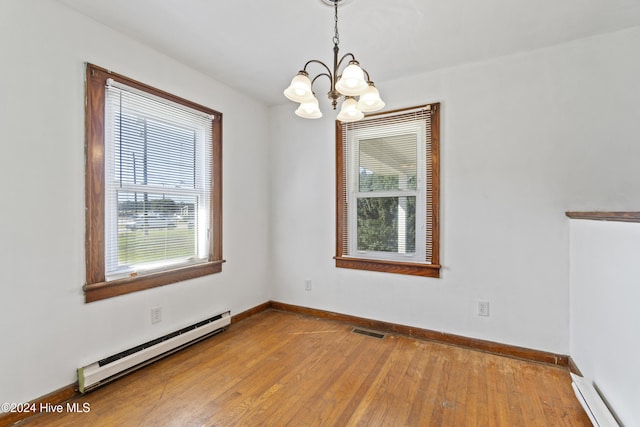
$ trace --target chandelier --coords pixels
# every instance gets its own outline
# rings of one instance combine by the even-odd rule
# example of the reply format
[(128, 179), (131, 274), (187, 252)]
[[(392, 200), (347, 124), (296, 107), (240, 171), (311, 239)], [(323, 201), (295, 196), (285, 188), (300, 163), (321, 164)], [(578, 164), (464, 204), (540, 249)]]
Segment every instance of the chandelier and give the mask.
[[(318, 101), (313, 90), (313, 85), (318, 78), (325, 75), (330, 81), (330, 90), (327, 94), (335, 111), (340, 98), (345, 97), (337, 119), (344, 122), (353, 122), (363, 118), (365, 112), (373, 112), (382, 109), (385, 105), (367, 71), (361, 68), (353, 53), (347, 53), (339, 59), (338, 4), (349, 0), (322, 0), (323, 2), (334, 6), (334, 11), (333, 70), (322, 62), (314, 59), (307, 62), (304, 67), (292, 80), (290, 85), (284, 92), (285, 97), (292, 101), (301, 103), (294, 113), (300, 117), (314, 119), (322, 117)], [(326, 71), (320, 72), (311, 80), (306, 68), (312, 63), (321, 65)], [(347, 66), (339, 73), (345, 59), (349, 59)]]

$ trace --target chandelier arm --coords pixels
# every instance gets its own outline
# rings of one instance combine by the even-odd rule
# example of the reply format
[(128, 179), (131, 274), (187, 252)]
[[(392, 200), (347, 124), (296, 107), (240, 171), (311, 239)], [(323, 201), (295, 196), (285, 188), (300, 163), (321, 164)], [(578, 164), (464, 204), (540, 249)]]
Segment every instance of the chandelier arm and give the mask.
[(368, 71), (363, 68), (361, 68), (364, 73), (366, 77), (366, 79), (368, 83), (372, 81), (371, 80)]
[(354, 54), (350, 53), (345, 53), (337, 63), (336, 66), (336, 71), (339, 69), (345, 59), (349, 57), (353, 60), (356, 61)]
[(330, 81), (331, 83), (332, 79), (332, 78), (330, 74), (326, 73), (321, 73), (314, 77), (312, 81), (311, 82), (312, 88), (313, 86), (313, 85), (318, 78), (322, 76), (326, 76)]
[(331, 76), (331, 71), (329, 67), (321, 61), (317, 60), (313, 59), (315, 60), (309, 60), (305, 65), (303, 69), (303, 71), (305, 71), (306, 73), (307, 66), (312, 63), (316, 63), (319, 64), (325, 68), (329, 74), (330, 80), (332, 79)]

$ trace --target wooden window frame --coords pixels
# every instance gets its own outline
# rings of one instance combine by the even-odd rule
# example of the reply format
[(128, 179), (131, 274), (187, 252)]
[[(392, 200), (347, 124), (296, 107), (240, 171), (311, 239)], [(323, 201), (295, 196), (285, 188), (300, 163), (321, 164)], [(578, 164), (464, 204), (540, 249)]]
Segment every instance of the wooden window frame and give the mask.
[[(92, 64), (86, 64), (85, 145), (85, 211), (86, 231), (85, 244), (86, 266), (86, 282), (83, 288), (87, 303), (220, 272), (224, 261), (222, 257), (222, 114), (211, 109)], [(105, 90), (107, 79), (111, 79), (159, 97), (212, 115), (212, 172), (210, 228), (213, 236), (209, 243), (209, 258), (207, 262), (144, 275), (106, 281), (105, 276), (105, 130)]]
[[(347, 198), (345, 182), (347, 178), (345, 171), (344, 145), (348, 143), (343, 138), (344, 124), (337, 120), (336, 125), (336, 248), (335, 265), (339, 268), (343, 268), (439, 278), (441, 268), (439, 254), (440, 243), (439, 222), (440, 200), (440, 103), (434, 103), (422, 107), (431, 109), (431, 157), (426, 159), (431, 164), (432, 178), (431, 182), (432, 194), (432, 209), (426, 212), (427, 219), (432, 222), (432, 242), (431, 246), (432, 258), (430, 263), (405, 262), (392, 260), (366, 258), (350, 256), (345, 253), (345, 243), (344, 239), (347, 234), (348, 220), (345, 209)], [(399, 113), (421, 107), (413, 107), (405, 109), (396, 110), (368, 115), (366, 117)]]

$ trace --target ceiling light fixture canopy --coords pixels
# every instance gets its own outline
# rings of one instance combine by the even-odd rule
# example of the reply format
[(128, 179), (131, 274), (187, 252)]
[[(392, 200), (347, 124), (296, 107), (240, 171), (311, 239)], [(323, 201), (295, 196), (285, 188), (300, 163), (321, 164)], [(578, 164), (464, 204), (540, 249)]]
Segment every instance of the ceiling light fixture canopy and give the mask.
[[(340, 97), (346, 97), (336, 119), (345, 122), (357, 121), (364, 117), (364, 112), (373, 112), (384, 108), (385, 104), (380, 97), (379, 93), (367, 71), (361, 68), (353, 53), (347, 53), (339, 59), (338, 5), (350, 0), (321, 0), (325, 3), (333, 6), (335, 20), (333, 43), (333, 70), (322, 62), (314, 59), (307, 62), (304, 67), (292, 80), (290, 85), (284, 92), (285, 97), (300, 104), (295, 114), (304, 118), (318, 118), (322, 117), (318, 101), (313, 90), (313, 85), (319, 77), (326, 76), (330, 81), (330, 90), (327, 94), (335, 111)], [(326, 71), (318, 74), (310, 80), (307, 68), (311, 63), (320, 64)], [(343, 62), (348, 59), (348, 65), (340, 72)]]

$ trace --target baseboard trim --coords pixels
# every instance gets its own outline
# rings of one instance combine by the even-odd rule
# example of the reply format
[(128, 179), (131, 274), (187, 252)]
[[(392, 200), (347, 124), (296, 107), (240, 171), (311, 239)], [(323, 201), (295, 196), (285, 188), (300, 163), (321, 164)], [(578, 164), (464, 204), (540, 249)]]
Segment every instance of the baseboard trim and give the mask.
[(40, 413), (39, 409), (46, 404), (56, 405), (61, 404), (79, 395), (78, 384), (75, 383), (59, 389), (41, 397), (31, 401), (28, 404), (29, 407), (34, 406), (36, 410), (31, 412), (12, 412), (0, 414), (0, 426), (9, 426), (27, 418), (36, 415)]
[(241, 321), (254, 315), (266, 310), (270, 308), (270, 301), (266, 302), (242, 312), (235, 315), (232, 315), (231, 320), (231, 324)]
[(322, 310), (271, 301), (269, 305), (271, 309), (301, 314), (319, 318), (337, 321), (371, 329), (408, 336), (421, 339), (457, 346), (504, 356), (570, 368), (569, 356), (504, 344), (446, 333), (364, 318)]
[(568, 365), (570, 372), (574, 374), (582, 377), (583, 375), (575, 362), (571, 357), (569, 357), (568, 364)]

